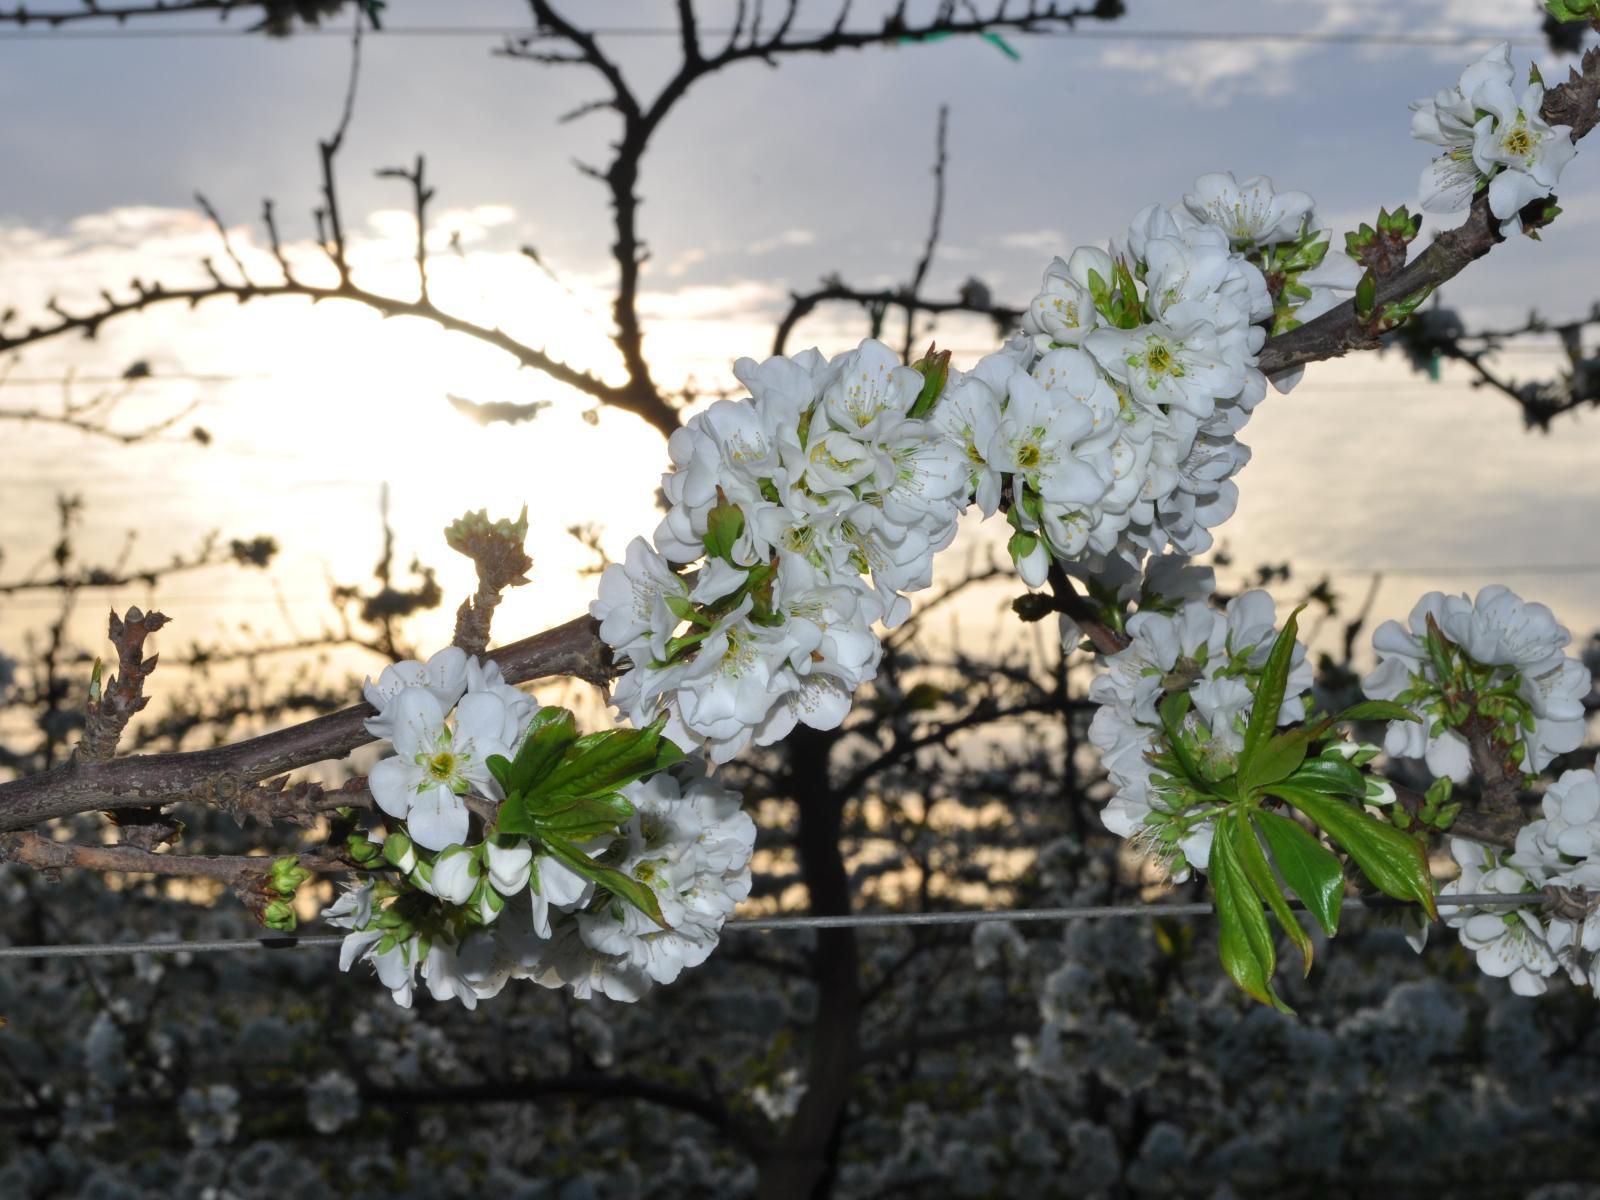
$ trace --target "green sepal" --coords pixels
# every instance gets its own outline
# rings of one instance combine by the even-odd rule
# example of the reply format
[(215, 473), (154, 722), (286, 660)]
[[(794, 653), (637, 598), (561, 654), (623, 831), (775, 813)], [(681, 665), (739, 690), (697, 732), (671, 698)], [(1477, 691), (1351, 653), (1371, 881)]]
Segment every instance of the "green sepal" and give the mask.
[(1293, 819), (1258, 809), (1253, 815), (1253, 820), (1271, 848), (1273, 860), (1284, 880), (1318, 921), (1325, 933), (1331, 936), (1336, 933), (1343, 899), (1343, 869), (1339, 859)]
[(1371, 816), (1359, 805), (1290, 784), (1278, 784), (1271, 790), (1307, 816), (1345, 850), (1372, 884), (1390, 897), (1421, 904), (1431, 917), (1438, 918), (1426, 854), (1421, 843), (1392, 825)]
[(545, 848), (552, 856), (572, 870), (623, 901), (637, 908), (663, 929), (670, 930), (660, 910), (659, 903), (652, 890), (621, 871), (598, 863), (572, 844), (557, 837), (546, 837), (541, 840)]

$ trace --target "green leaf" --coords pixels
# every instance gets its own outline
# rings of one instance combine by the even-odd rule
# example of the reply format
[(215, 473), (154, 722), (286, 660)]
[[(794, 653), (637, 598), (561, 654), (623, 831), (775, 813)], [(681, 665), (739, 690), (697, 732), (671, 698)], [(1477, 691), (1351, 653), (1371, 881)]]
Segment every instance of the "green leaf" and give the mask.
[(1366, 778), (1359, 769), (1345, 761), (1319, 758), (1305, 762), (1282, 782), (1328, 795), (1360, 800), (1366, 796)]
[(718, 503), (711, 508), (707, 516), (707, 528), (703, 541), (710, 556), (723, 559), (733, 565), (738, 565), (733, 558), (734, 546), (744, 530), (745, 520), (741, 508), (729, 501), (719, 484), (717, 488)]
[(1277, 964), (1271, 935), (1260, 901), (1244, 872), (1231, 838), (1217, 835), (1213, 840), (1209, 867), (1219, 925), (1219, 953), (1224, 968), (1236, 984), (1249, 995), (1284, 1012), (1292, 1012), (1275, 993), (1270, 979)]
[(532, 791), (553, 771), (568, 748), (579, 739), (573, 714), (565, 708), (546, 706), (537, 712), (510, 766), (509, 781), (501, 780), (508, 793)]
[(1328, 936), (1336, 934), (1343, 896), (1343, 869), (1339, 859), (1293, 819), (1257, 809), (1252, 818), (1268, 843), (1275, 863), (1284, 880), (1315, 917)]
[(617, 791), (628, 784), (672, 765), (684, 757), (683, 751), (661, 736), (662, 721), (642, 730), (613, 729), (579, 738), (571, 745), (562, 761), (543, 781), (533, 797), (535, 808), (551, 808), (555, 800), (600, 795)]
[(1420, 842), (1387, 823), (1370, 816), (1360, 806), (1301, 787), (1281, 782), (1270, 789), (1307, 816), (1345, 849), (1370, 882), (1388, 896), (1421, 904), (1431, 917), (1438, 918), (1426, 855)]
[(1211, 787), (1202, 774), (1182, 734), (1183, 721), (1189, 710), (1191, 701), (1188, 691), (1181, 691), (1168, 694), (1160, 703), (1158, 711), (1171, 751), (1187, 782), (1203, 790), (1210, 791)]
[(909, 417), (915, 419), (926, 417), (934, 408), (944, 390), (949, 374), (951, 351), (938, 352), (931, 344), (927, 355), (910, 365), (923, 376), (924, 382), (921, 391), (908, 412)]
[(1354, 303), (1357, 316), (1363, 320), (1369, 319), (1373, 314), (1376, 303), (1377, 284), (1375, 276), (1370, 266), (1362, 275), (1357, 285), (1354, 296)]
[(1259, 748), (1252, 761), (1240, 768), (1240, 787), (1247, 792), (1269, 785), (1289, 776), (1305, 762), (1310, 738), (1306, 729), (1276, 733)]
[(1256, 831), (1241, 809), (1232, 809), (1218, 821), (1217, 837), (1230, 839), (1239, 864), (1253, 889), (1265, 900), (1279, 923), (1302, 955), (1304, 975), (1309, 975), (1313, 960), (1314, 950), (1309, 936), (1290, 908), (1257, 837)]
[(607, 795), (578, 799), (556, 811), (535, 814), (533, 820), (534, 828), (528, 831), (542, 838), (551, 833), (571, 842), (585, 842), (603, 834), (613, 833), (635, 814), (635, 807), (618, 792)]
[(557, 837), (546, 837), (541, 839), (546, 850), (565, 865), (585, 878), (589, 879), (619, 899), (637, 908), (663, 929), (670, 929), (661, 913), (657, 898), (650, 888), (619, 870), (598, 863), (569, 842)]
[(1379, 700), (1367, 700), (1346, 708), (1332, 718), (1336, 721), (1360, 721), (1401, 720), (1419, 722), (1421, 718), (1404, 706), (1391, 701)]
[(1298, 629), (1297, 617), (1305, 606), (1301, 605), (1295, 609), (1274, 641), (1257, 687), (1239, 761), (1240, 778), (1250, 778), (1254, 773), (1253, 767), (1263, 748), (1276, 731), (1292, 662)]

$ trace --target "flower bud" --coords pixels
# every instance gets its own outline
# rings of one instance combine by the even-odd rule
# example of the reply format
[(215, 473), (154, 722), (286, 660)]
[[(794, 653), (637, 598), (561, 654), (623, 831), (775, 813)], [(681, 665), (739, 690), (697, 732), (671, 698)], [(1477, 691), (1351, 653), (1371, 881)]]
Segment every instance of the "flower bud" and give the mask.
[(262, 921), (266, 927), (283, 931), (293, 931), (297, 925), (297, 919), (293, 903), (285, 898), (269, 902), (264, 911)]
[(396, 832), (388, 835), (383, 844), (383, 856), (385, 860), (402, 872), (409, 874), (416, 864), (416, 858), (411, 839), (404, 833)]
[(476, 854), (461, 846), (446, 847), (433, 862), (432, 879), (433, 893), (444, 901), (454, 904), (465, 904), (472, 895), (481, 873)]

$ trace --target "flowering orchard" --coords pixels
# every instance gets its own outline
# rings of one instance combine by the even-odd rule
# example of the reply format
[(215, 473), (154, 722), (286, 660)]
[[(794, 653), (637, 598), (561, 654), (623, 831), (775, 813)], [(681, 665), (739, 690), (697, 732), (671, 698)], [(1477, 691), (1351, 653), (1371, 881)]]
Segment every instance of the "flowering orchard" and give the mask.
[[(1494, 586), (1473, 597), (1423, 596), (1406, 623), (1381, 626), (1365, 700), (1339, 712), (1317, 712), (1295, 614), (1279, 627), (1270, 595), (1255, 590), (1213, 607), (1211, 570), (1189, 565), (1234, 510), (1248, 449), (1238, 438), (1270, 388), (1288, 392), (1300, 370), (1263, 371), (1263, 347), (1349, 299), (1366, 344), (1408, 320), (1432, 287), (1381, 299), (1420, 223), (1402, 207), (1334, 244), (1305, 193), (1277, 191), (1270, 180), (1209, 174), (1178, 205), (1140, 210), (1123, 239), (1053, 260), (1019, 334), (965, 372), (934, 349), (909, 366), (878, 340), (829, 360), (815, 351), (735, 365), (748, 397), (716, 402), (671, 435), (662, 522), (605, 571), (590, 610), (621, 674), (610, 698), (631, 728), (580, 735), (567, 710), (537, 706), (464, 644), (386, 669), (367, 689), (366, 733), (394, 746), (366, 780), (382, 822), (350, 830), (342, 850), (366, 876), (323, 915), (348, 930), (340, 965), (369, 965), (402, 1006), (418, 986), (471, 1007), (519, 979), (629, 1001), (705, 960), (749, 884), (756, 829), (715, 770), (750, 745), (771, 746), (799, 727), (836, 729), (883, 655), (882, 633), (902, 625), (969, 507), (1008, 521), (1014, 569), (1060, 619), (1064, 645), (1098, 653), (1090, 733), (1114, 788), (1102, 821), (1180, 880), (1197, 870), (1210, 877), (1225, 971), (1248, 994), (1278, 1007), (1274, 921), (1310, 970), (1313, 946), (1291, 897), (1331, 936), (1351, 884), (1414, 905), (1418, 949), (1437, 908), (1428, 850), (1445, 833), (1460, 874), (1446, 895), (1546, 893), (1546, 909), (1455, 907), (1448, 919), (1484, 970), (1529, 995), (1559, 972), (1586, 986), (1600, 931), (1587, 890), (1600, 884), (1600, 789), (1594, 770), (1569, 770), (1548, 786), (1541, 819), (1508, 829), (1517, 791), (1582, 741), (1590, 678), (1549, 609)], [(1552, 192), (1583, 128), (1548, 123), (1543, 81), (1520, 79), (1503, 44), (1466, 69), (1458, 84), (1414, 105), (1413, 135), (1444, 150), (1423, 171), (1424, 208), (1451, 211), (1485, 201), (1500, 236), (1534, 235), (1557, 215)], [(1372, 768), (1382, 754), (1424, 761), (1436, 782), (1406, 797)], [(268, 924), (293, 926), (292, 895), (309, 871), (285, 858), (274, 869)], [(526, 520), (476, 529), (519, 553)], [(1467, 813), (1452, 789), (1478, 775), (1483, 803)], [(1351, 723), (1387, 723), (1381, 747), (1350, 736)]]

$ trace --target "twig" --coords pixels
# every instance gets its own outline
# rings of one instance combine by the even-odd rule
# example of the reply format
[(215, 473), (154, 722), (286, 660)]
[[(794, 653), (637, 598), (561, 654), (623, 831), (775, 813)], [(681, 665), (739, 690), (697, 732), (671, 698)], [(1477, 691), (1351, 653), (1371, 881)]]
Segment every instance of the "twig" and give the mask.
[(75, 752), (76, 761), (84, 763), (106, 762), (113, 758), (122, 734), (132, 716), (144, 708), (149, 700), (143, 693), (144, 682), (157, 666), (158, 656), (142, 657), (145, 639), (164, 626), (169, 618), (158, 612), (143, 613), (137, 606), (129, 608), (125, 619), (111, 613), (109, 621), (109, 637), (118, 651), (119, 673), (107, 681), (97, 696), (92, 690), (86, 709), (85, 729)]

